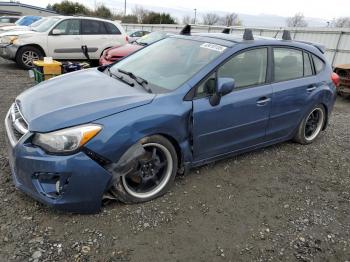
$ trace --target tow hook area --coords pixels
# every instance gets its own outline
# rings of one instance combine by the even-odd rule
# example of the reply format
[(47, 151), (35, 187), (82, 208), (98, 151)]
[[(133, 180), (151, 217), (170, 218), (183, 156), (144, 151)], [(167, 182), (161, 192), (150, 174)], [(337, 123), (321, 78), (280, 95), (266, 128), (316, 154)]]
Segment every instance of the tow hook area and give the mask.
[(140, 141), (129, 148), (122, 156), (117, 163), (112, 163), (105, 167), (112, 175), (112, 179), (109, 186), (109, 190), (103, 195), (103, 201), (110, 200), (118, 200), (118, 196), (114, 193), (113, 186), (117, 185), (122, 176), (124, 176), (128, 174), (136, 171), (138, 167), (140, 162), (147, 154)]

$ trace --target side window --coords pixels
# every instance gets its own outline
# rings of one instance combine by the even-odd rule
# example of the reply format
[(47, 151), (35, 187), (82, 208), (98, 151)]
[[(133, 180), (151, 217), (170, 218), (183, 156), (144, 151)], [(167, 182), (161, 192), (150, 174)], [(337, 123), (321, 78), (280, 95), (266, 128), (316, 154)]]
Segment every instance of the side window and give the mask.
[(311, 65), (311, 61), (308, 53), (304, 52), (304, 76), (309, 76), (313, 75), (312, 67)]
[(105, 25), (107, 29), (109, 35), (110, 34), (117, 34), (115, 35), (119, 34), (117, 35), (121, 34), (120, 30), (113, 24), (105, 22)]
[(80, 21), (76, 19), (68, 19), (70, 20), (65, 20), (58, 24), (54, 29), (58, 29), (60, 30), (62, 35), (79, 35), (80, 33)]
[(303, 52), (298, 50), (287, 48), (273, 48), (274, 58), (274, 81), (282, 81), (294, 79), (298, 78), (303, 77), (304, 73), (303, 59)]
[(314, 55), (312, 55), (313, 59), (316, 72), (316, 74), (320, 73), (323, 70), (324, 66), (324, 62), (316, 56)]
[(222, 77), (233, 78), (236, 84), (236, 88), (241, 88), (256, 85), (262, 84), (266, 82), (267, 62), (267, 48), (260, 48), (243, 52), (235, 56), (218, 69), (218, 77)]
[(87, 35), (96, 35), (107, 34), (107, 31), (105, 26), (103, 22), (95, 20), (89, 20), (83, 19), (82, 22), (82, 34)]

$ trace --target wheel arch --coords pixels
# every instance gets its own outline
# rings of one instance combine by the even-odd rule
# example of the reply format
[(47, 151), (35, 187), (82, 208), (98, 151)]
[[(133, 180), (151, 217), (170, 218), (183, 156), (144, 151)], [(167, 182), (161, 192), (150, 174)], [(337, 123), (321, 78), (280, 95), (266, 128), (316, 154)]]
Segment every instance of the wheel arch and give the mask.
[(33, 47), (37, 48), (42, 52), (45, 57), (46, 55), (46, 54), (44, 50), (40, 45), (36, 44), (27, 44), (22, 46), (17, 50), (16, 54), (17, 56), (18, 51), (23, 48), (26, 47)]

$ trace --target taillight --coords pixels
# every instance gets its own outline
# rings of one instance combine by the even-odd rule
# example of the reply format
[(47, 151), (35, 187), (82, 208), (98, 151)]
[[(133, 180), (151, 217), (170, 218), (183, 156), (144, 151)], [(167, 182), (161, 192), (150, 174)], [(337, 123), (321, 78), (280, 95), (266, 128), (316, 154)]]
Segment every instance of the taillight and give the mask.
[(129, 37), (127, 35), (125, 38), (127, 42), (129, 41)]
[(333, 82), (336, 87), (339, 87), (340, 83), (340, 78), (338, 74), (333, 72), (331, 76), (331, 78)]

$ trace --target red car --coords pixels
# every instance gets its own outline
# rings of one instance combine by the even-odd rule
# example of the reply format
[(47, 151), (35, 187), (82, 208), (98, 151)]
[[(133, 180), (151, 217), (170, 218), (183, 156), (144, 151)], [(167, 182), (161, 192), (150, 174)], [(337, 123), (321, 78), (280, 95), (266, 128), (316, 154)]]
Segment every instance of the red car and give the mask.
[(126, 56), (148, 45), (167, 37), (168, 36), (173, 34), (166, 32), (154, 32), (140, 38), (134, 42), (130, 44), (128, 44), (121, 46), (116, 46), (108, 49), (104, 51), (99, 61), (100, 66), (101, 65), (108, 65), (112, 63), (120, 60)]

